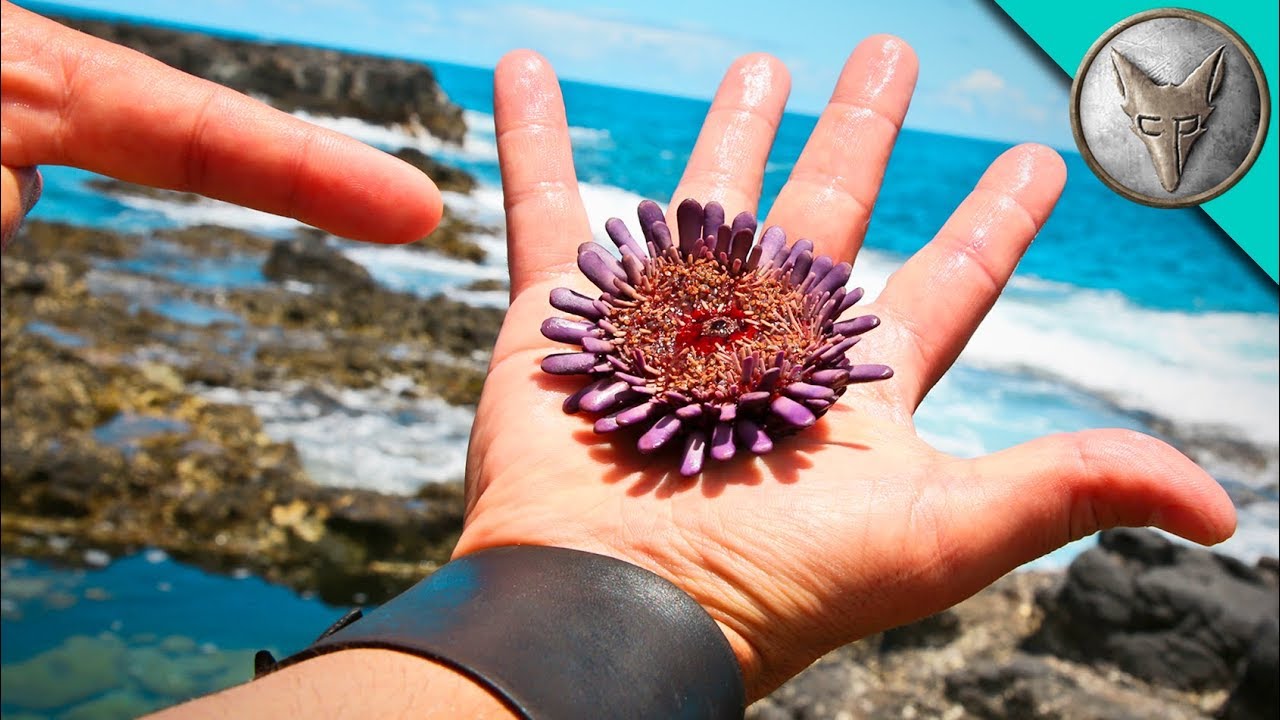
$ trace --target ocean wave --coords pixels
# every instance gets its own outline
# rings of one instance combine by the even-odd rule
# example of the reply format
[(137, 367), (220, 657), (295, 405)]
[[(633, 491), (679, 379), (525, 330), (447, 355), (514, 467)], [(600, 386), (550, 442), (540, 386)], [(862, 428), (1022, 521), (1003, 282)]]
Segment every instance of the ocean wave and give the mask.
[(273, 391), (241, 390), (220, 387), (204, 389), (201, 394), (213, 402), (247, 405), (255, 410), (268, 436), (278, 442), (293, 442), (311, 479), (321, 485), (369, 489), (394, 494), (412, 494), (425, 484), (461, 479), (465, 470), (467, 444), (474, 413), (470, 408), (453, 406), (435, 398), (411, 399), (402, 397), (400, 392), (414, 384), (409, 378), (394, 378), (383, 383), (381, 387), (367, 390), (328, 388), (322, 390), (297, 384)]
[(300, 110), (293, 112), (294, 116), (313, 124), (323, 127), (376, 147), (393, 151), (410, 146), (432, 156), (477, 161), (497, 161), (497, 147), (491, 128), (488, 134), (471, 131), (472, 124), (468, 121), (468, 130), (461, 145), (449, 143), (426, 132), (413, 132), (401, 127), (381, 125), (350, 117), (337, 117), (312, 114)]
[(119, 203), (135, 210), (157, 214), (180, 226), (207, 224), (270, 233), (280, 233), (304, 226), (295, 219), (276, 215), (212, 199), (205, 198), (192, 202), (178, 202), (146, 197), (122, 195), (114, 197)]
[(605, 231), (605, 223), (611, 218), (616, 217), (625, 221), (635, 237), (640, 237), (636, 212), (638, 205), (647, 198), (639, 194), (609, 185), (589, 183), (580, 183), (580, 190), (594, 240), (614, 250), (615, 246)]
[(586, 145), (605, 148), (613, 146), (612, 136), (609, 130), (605, 129), (575, 126), (570, 126), (568, 130), (571, 141), (576, 146)]
[[(447, 142), (424, 131), (415, 132), (403, 127), (382, 125), (351, 117), (338, 117), (312, 114), (299, 110), (293, 113), (295, 117), (342, 134), (370, 145), (392, 151), (407, 147), (414, 148), (433, 156), (479, 162), (497, 162), (498, 157), (494, 116), (490, 114), (464, 109), (463, 118), (467, 131), (460, 145)], [(613, 145), (612, 137), (608, 129), (571, 126), (567, 130), (574, 145), (607, 148)]]
[(505, 280), (507, 276), (505, 268), (489, 263), (482, 264), (448, 257), (443, 255), (395, 246), (353, 245), (342, 248), (343, 255), (367, 269), (376, 281), (393, 290), (428, 296), (443, 292), (453, 294), (460, 286), (479, 280)]
[[(993, 307), (957, 362), (975, 367), (1016, 371), (1053, 378), (1096, 394), (1126, 410), (1156, 416), (1185, 427), (1213, 428), (1264, 447), (1275, 447), (1280, 430), (1280, 342), (1280, 320), (1276, 315), (1257, 313), (1193, 313), (1149, 309), (1134, 304), (1118, 292), (1083, 289), (1038, 279), (1014, 277), (1009, 290)], [(867, 286), (869, 298), (878, 295), (901, 260), (886, 253), (866, 248), (860, 255), (853, 282)]]

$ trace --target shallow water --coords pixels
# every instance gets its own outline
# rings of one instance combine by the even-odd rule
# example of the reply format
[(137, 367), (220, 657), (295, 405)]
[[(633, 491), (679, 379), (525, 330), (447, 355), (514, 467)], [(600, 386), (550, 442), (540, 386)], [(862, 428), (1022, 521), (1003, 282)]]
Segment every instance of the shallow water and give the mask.
[(0, 559), (0, 630), (4, 639), (0, 652), (4, 717), (125, 718), (246, 681), (252, 676), (253, 653), (268, 648), (279, 658), (305, 647), (345, 611), (239, 572), (229, 575), (211, 574), (174, 560), (158, 549), (114, 560), (101, 553), (89, 553), (90, 569), (64, 568), (33, 560), (9, 557)]

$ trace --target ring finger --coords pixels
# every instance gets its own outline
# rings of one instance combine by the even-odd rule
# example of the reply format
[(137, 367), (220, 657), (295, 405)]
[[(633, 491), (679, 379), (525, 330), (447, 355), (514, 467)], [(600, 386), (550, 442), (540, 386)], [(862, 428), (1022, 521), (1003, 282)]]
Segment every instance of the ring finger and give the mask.
[(859, 250), (893, 145), (906, 113), (917, 76), (918, 64), (913, 50), (899, 38), (879, 34), (860, 43), (845, 64), (829, 101), (765, 224), (781, 226), (792, 240), (807, 238), (815, 243), (815, 254), (828, 254), (837, 260), (853, 260)]
[(780, 60), (765, 54), (751, 54), (738, 59), (727, 72), (714, 98), (683, 176), (673, 196), (669, 220), (675, 228), (675, 207), (686, 198), (692, 198), (703, 204), (715, 200), (723, 206), (729, 219), (741, 211), (755, 211), (760, 194), (765, 166), (790, 90), (790, 76)]

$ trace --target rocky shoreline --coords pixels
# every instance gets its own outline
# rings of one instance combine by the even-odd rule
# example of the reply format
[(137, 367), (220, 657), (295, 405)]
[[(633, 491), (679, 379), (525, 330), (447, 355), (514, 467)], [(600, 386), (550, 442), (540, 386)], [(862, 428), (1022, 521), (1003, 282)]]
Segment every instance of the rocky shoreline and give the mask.
[(451, 102), (436, 82), (433, 73), (423, 63), (294, 44), (262, 42), (181, 31), (158, 27), (63, 16), (50, 16), (57, 21), (81, 31), (139, 51), (190, 74), (216, 82), (243, 93), (259, 97), (288, 113), (299, 110), (322, 115), (360, 118), (370, 122), (426, 132), (450, 142), (461, 142), (466, 130), (461, 108)]
[[(199, 227), (159, 234), (147, 241), (168, 243), (191, 259), (236, 253), (258, 257), (268, 282), (260, 287), (204, 290), (107, 267), (138, 256), (143, 239), (71, 226), (30, 222), (10, 248), (3, 265), (3, 380), (0, 537), (4, 552), (72, 560), (90, 548), (120, 553), (151, 546), (212, 569), (243, 568), (342, 604), (356, 593), (384, 600), (446, 560), (461, 523), (461, 481), (427, 488), (414, 500), (369, 491), (317, 485), (308, 478), (294, 446), (269, 439), (251, 407), (211, 402), (207, 390), (218, 387), (252, 391), (303, 385), (318, 399), (341, 388), (375, 388), (394, 378), (406, 378), (401, 394), (433, 396), (454, 404), (474, 404), (482, 386), (487, 356), (501, 322), (501, 310), (474, 308), (440, 297), (427, 300), (383, 289), (322, 239), (272, 240), (237, 231)], [(203, 326), (179, 322), (146, 306), (149, 293), (216, 310), (227, 317)]]
[[(251, 406), (217, 401), (218, 391), (291, 393), (323, 406), (347, 390), (383, 390), (407, 401), (435, 399), (454, 406), (475, 405), (503, 311), (385, 289), (342, 253), (345, 241), (304, 229), (292, 241), (217, 226), (196, 226), (135, 235), (35, 221), (27, 223), (3, 259), (3, 376), (0, 546), (7, 553), (74, 562), (90, 549), (122, 553), (155, 546), (180, 559), (213, 569), (243, 568), (339, 604), (357, 595), (374, 602), (393, 595), (446, 560), (461, 525), (461, 477), (425, 488), (414, 498), (312, 482), (295, 445), (270, 438)], [(458, 144), (466, 132), (461, 108), (449, 101), (426, 64), (296, 45), (274, 44), (91, 19), (58, 17), (69, 26), (143, 52), (179, 69), (261, 98), (284, 111), (351, 117)], [(438, 231), (407, 248), (476, 263), (486, 258), (474, 235), (493, 231), (448, 211)], [(476, 188), (476, 179), (411, 147), (393, 153), (427, 173), (446, 191), (466, 194)], [(110, 196), (190, 205), (207, 201), (195, 196), (96, 178), (88, 186)], [(227, 286), (189, 281), (203, 267), (248, 269), (257, 278)]]
[[(301, 387), (320, 403), (342, 388), (377, 388), (392, 378), (409, 377), (399, 392), (432, 395), (456, 404), (474, 404), (503, 312), (385, 290), (325, 239), (305, 230), (295, 239), (273, 239), (224, 228), (198, 227), (160, 233), (148, 238), (32, 221), (7, 253), (3, 267), (3, 381), (0, 423), (0, 545), (5, 553), (80, 564), (91, 551), (125, 554), (153, 546), (191, 564), (222, 572), (243, 569), (338, 604), (386, 600), (445, 561), (461, 527), (461, 483), (429, 484), (416, 498), (315, 484), (292, 444), (271, 440), (251, 407), (210, 401), (209, 388), (260, 390)], [(1275, 718), (1277, 572), (1274, 558), (1252, 568), (1228, 557), (1172, 544), (1147, 531), (1112, 531), (1064, 573), (1014, 573), (950, 611), (836, 650), (749, 711), (755, 719), (862, 717), (979, 718)], [(166, 243), (192, 260), (244, 255), (260, 263), (264, 282), (250, 288), (200, 289), (120, 269), (148, 243)], [(225, 312), (228, 319), (204, 325), (183, 324), (138, 302), (149, 294), (172, 295)], [(397, 356), (402, 347), (424, 348), (421, 356)]]
[[(264, 419), (249, 404), (221, 399), (274, 392), (318, 406), (339, 405), (342, 393), (360, 391), (466, 409), (477, 400), (503, 311), (387, 289), (342, 253), (345, 242), (308, 229), (283, 238), (206, 225), (134, 235), (33, 220), (4, 255), (0, 321), (0, 551), (85, 565), (87, 553), (161, 548), (179, 560), (224, 573), (242, 569), (337, 604), (382, 602), (445, 562), (461, 528), (462, 479), (425, 485), (414, 497), (318, 483), (295, 443), (270, 436)], [(1274, 558), (1254, 566), (1170, 543), (1147, 531), (1113, 531), (1063, 573), (1015, 573), (949, 611), (836, 650), (748, 711), (751, 718), (1213, 718), (1276, 718), (1277, 574)], [(95, 21), (71, 20), (70, 24), (293, 110), (356, 117), (460, 141), (463, 117), (421, 64)], [(492, 231), (451, 212), (439, 231), (411, 247), (473, 263), (486, 259), (476, 235)], [(410, 148), (396, 153), (453, 192), (468, 193), (475, 179)], [(204, 202), (198, 198), (110, 181), (94, 181), (100, 193), (178, 203)], [(251, 280), (221, 285), (184, 282), (182, 274), (229, 266), (245, 269)], [(471, 290), (502, 290), (502, 283), (481, 280)], [(1203, 452), (1233, 453), (1219, 444)]]
[(901, 718), (1081, 720), (1269, 720), (1280, 712), (1277, 678), (1278, 573), (1275, 558), (1250, 567), (1229, 557), (1173, 543), (1152, 531), (1127, 529), (1102, 532), (1098, 547), (1081, 554), (1065, 573), (1013, 573), (959, 605), (930, 618), (865, 639), (831, 653), (748, 710), (749, 720), (794, 720), (815, 718)]

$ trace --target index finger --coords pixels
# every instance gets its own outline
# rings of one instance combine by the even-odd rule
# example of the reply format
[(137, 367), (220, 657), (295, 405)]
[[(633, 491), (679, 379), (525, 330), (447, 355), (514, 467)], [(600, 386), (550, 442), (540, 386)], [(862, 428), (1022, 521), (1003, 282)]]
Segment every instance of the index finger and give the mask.
[(439, 221), (443, 203), (435, 185), (419, 171), (386, 153), (329, 130), (319, 128), (217, 84), (190, 76), (144, 55), (70, 29), (6, 2), (3, 6), (3, 157), (12, 166), (51, 164), (72, 165), (128, 181), (196, 193), (296, 219), (342, 236), (381, 242), (411, 242), (430, 232)]
[(577, 183), (563, 99), (555, 73), (542, 55), (522, 49), (508, 54), (499, 61), (494, 74), (494, 115), (507, 221), (511, 290), (513, 299), (535, 281), (576, 272), (576, 246), (593, 238)]

